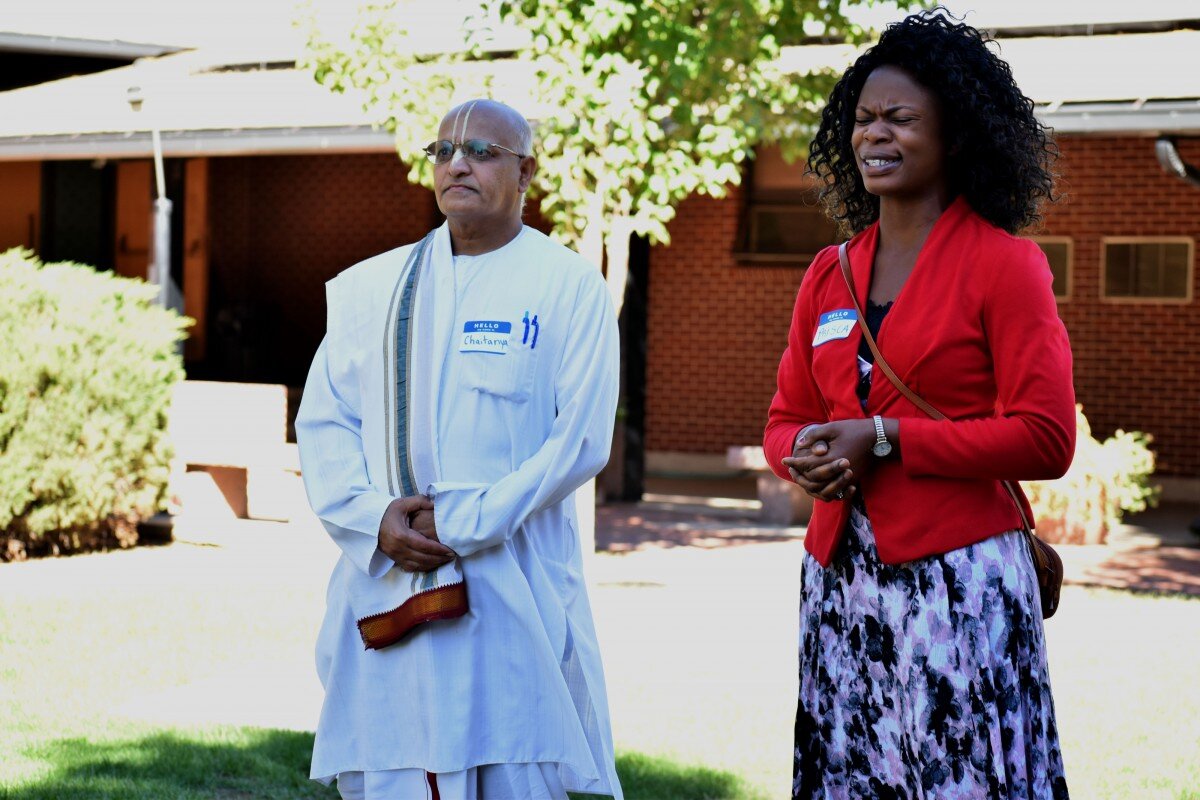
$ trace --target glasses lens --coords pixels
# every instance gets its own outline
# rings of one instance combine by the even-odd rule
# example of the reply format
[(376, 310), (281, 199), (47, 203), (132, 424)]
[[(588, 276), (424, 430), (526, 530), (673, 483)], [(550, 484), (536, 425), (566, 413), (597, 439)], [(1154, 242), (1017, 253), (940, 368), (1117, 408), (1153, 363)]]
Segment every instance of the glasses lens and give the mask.
[(439, 164), (447, 162), (452, 158), (454, 150), (453, 143), (447, 140), (440, 140), (431, 143), (424, 148), (424, 151), (431, 160)]
[(490, 143), (484, 140), (475, 139), (466, 141), (463, 145), (465, 154), (472, 160), (478, 162), (487, 161), (492, 157), (492, 153)]

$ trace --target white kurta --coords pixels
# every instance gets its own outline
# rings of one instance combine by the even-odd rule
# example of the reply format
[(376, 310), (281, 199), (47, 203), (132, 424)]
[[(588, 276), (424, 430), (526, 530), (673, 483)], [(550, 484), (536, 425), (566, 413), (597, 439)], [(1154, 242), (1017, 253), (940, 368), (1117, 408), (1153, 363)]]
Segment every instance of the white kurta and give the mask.
[[(500, 250), (453, 265), (446, 226), (433, 239), (432, 275), (441, 301), (416, 322), (435, 325), (433, 348), (443, 361), (434, 428), (438, 480), (423, 490), (433, 498), (439, 539), (459, 554), (471, 609), (464, 618), (425, 624), (400, 643), (380, 650), (364, 650), (346, 594), (351, 583), (360, 588), (394, 567), (376, 547), (380, 518), (393, 497), (387, 492), (383, 349), (389, 301), (412, 245), (377, 256), (347, 270), (327, 284), (328, 332), (314, 359), (296, 425), (305, 484), (314, 509), (343, 552), (329, 583), (326, 615), (317, 642), (317, 669), (326, 691), (311, 767), (312, 777), (328, 781), (340, 772), (418, 768), (441, 774), (496, 763), (555, 762), (567, 790), (622, 796), (615, 770), (602, 667), (583, 577), (573, 491), (601, 468), (608, 458), (617, 397), (619, 359), (616, 321), (601, 274), (578, 255), (529, 228)], [(507, 348), (466, 344), (466, 330), (478, 330), (480, 321), (510, 323)]]

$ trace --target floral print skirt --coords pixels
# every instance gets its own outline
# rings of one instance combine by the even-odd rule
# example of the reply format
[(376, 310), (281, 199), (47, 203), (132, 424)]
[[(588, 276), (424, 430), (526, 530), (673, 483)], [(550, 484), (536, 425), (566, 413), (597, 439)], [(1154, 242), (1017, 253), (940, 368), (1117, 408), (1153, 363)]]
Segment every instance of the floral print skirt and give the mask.
[(806, 554), (802, 578), (799, 691), (795, 736), (793, 797), (802, 799), (947, 800), (1063, 799), (1068, 797), (1049, 681), (1040, 606), (1032, 563), (1021, 531), (1011, 531), (945, 554), (898, 565), (880, 563), (869, 520), (856, 502), (838, 553), (828, 569)]

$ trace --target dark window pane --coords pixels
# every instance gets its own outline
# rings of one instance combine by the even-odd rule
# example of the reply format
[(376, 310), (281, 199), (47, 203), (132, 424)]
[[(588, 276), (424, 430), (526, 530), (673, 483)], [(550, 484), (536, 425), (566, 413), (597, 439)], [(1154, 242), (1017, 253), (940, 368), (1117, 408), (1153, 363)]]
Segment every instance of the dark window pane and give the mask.
[(1056, 297), (1064, 298), (1068, 295), (1070, 262), (1070, 246), (1068, 242), (1054, 241), (1038, 241), (1037, 243), (1046, 255), (1053, 279), (1053, 292)]
[(769, 205), (753, 204), (749, 210), (749, 231), (748, 252), (760, 254), (798, 255), (812, 255), (837, 241), (835, 225), (817, 208), (793, 205)]
[(1132, 272), (1132, 246), (1128, 244), (1109, 244), (1105, 246), (1106, 252), (1105, 262), (1106, 266), (1105, 283), (1105, 295), (1123, 297), (1134, 296), (1134, 286)]
[(1105, 242), (1105, 296), (1112, 297), (1167, 299), (1186, 299), (1188, 290), (1188, 280), (1191, 269), (1191, 248), (1187, 242), (1148, 242)]

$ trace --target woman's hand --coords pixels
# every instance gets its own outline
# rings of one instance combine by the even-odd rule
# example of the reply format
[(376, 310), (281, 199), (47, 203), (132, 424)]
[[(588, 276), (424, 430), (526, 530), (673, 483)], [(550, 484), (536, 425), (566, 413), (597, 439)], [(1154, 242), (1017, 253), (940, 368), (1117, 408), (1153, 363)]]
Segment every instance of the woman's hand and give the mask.
[(817, 499), (835, 499), (837, 491), (845, 491), (838, 484), (842, 478), (843, 470), (839, 468), (833, 470), (833, 479), (824, 481), (811, 480), (793, 465), (802, 460), (809, 466), (818, 462), (825, 463), (829, 448), (828, 443), (822, 440), (812, 440), (806, 433), (816, 426), (810, 426), (801, 432), (794, 446), (792, 456), (783, 459), (783, 463), (787, 466), (791, 479), (811, 496)]
[(858, 477), (865, 473), (871, 457), (871, 449), (876, 439), (873, 422), (869, 419), (849, 419), (810, 426), (804, 430), (798, 440), (792, 457), (783, 459), (795, 482), (811, 496), (824, 501), (841, 499), (854, 493)]

